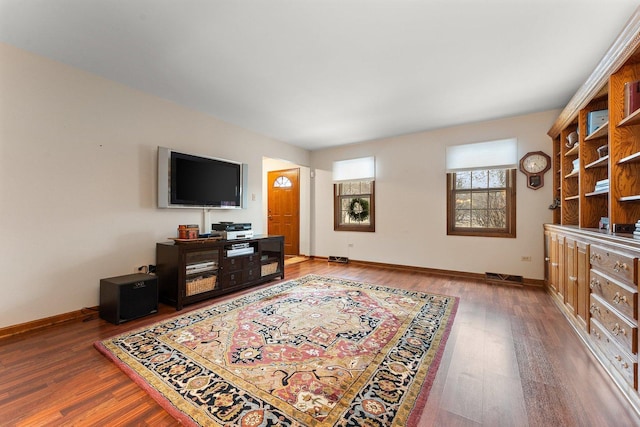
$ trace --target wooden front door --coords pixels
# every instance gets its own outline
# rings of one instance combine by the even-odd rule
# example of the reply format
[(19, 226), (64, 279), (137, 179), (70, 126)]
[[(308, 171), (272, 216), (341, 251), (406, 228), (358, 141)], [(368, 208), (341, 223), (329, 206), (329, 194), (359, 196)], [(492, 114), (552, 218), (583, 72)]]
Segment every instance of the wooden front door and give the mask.
[(299, 181), (299, 169), (292, 169), (268, 172), (268, 235), (283, 235), (285, 255), (299, 255), (299, 226), (300, 222), (299, 213), (300, 200)]

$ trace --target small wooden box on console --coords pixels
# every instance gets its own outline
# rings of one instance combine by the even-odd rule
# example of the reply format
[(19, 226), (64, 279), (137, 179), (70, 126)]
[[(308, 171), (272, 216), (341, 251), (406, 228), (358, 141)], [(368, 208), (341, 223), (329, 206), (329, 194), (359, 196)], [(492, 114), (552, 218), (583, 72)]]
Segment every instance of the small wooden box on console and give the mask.
[[(284, 236), (257, 236), (250, 239), (228, 240), (196, 239), (192, 241), (170, 242), (156, 243), (156, 274), (158, 278), (160, 301), (173, 306), (180, 311), (184, 305), (190, 304), (242, 289), (261, 284), (278, 277), (284, 280)], [(247, 246), (237, 250), (237, 245)]]

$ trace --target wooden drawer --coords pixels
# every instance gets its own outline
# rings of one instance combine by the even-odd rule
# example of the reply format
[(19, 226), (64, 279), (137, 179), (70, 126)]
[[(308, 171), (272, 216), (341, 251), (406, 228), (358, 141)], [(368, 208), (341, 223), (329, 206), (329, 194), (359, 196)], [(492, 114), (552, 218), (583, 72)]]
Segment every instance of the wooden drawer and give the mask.
[(259, 267), (259, 265), (260, 257), (256, 254), (255, 254), (245, 257), (245, 259), (244, 266), (242, 267), (249, 269)]
[(246, 268), (250, 268), (259, 265), (259, 257), (256, 253), (252, 255), (244, 256), (226, 257), (223, 259), (222, 264), (223, 269), (227, 272), (238, 271)]
[(608, 333), (598, 321), (592, 318), (591, 320), (590, 335), (593, 341), (601, 351), (606, 358), (624, 378), (628, 384), (637, 389), (637, 361), (620, 348)]
[(590, 260), (593, 268), (607, 275), (621, 280), (623, 283), (637, 288), (637, 258), (625, 253), (611, 250), (594, 244), (591, 248)]
[(252, 263), (244, 272), (245, 274), (244, 279), (247, 281), (252, 281), (257, 279), (261, 277), (261, 269), (260, 265), (256, 263)]
[(243, 266), (243, 261), (245, 257), (239, 256), (234, 257), (228, 257), (223, 258), (222, 264), (222, 268), (225, 272), (229, 273), (230, 272), (242, 270)]
[(243, 285), (246, 281), (244, 277), (244, 271), (240, 270), (239, 271), (235, 271), (224, 275), (220, 277), (221, 281), (221, 285), (226, 288), (230, 288)]
[(612, 308), (599, 297), (592, 293), (590, 297), (590, 311), (592, 318), (597, 319), (601, 324), (618, 344), (627, 351), (634, 354), (637, 353), (637, 326), (629, 321)]
[(617, 310), (629, 318), (637, 320), (637, 306), (638, 294), (636, 288), (631, 288), (601, 274), (594, 270), (590, 270), (590, 280), (589, 284), (591, 292), (599, 296)]

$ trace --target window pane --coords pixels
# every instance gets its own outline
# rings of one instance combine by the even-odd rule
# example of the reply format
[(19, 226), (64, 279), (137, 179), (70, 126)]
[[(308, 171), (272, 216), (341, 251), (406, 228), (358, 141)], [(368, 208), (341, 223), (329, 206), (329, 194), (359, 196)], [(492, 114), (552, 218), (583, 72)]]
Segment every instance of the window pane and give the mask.
[(469, 210), (456, 210), (455, 213), (455, 221), (456, 227), (460, 227), (465, 228), (471, 227), (471, 211)]
[(488, 226), (492, 228), (502, 228), (506, 227), (506, 210), (497, 210), (493, 209), (488, 211)]
[(472, 188), (487, 188), (488, 186), (488, 171), (486, 170), (479, 170), (477, 171), (472, 171)]
[(483, 192), (484, 193), (473, 193), (472, 196), (472, 209), (486, 209), (488, 206), (488, 194)]
[(506, 208), (506, 191), (492, 191), (488, 193), (489, 198), (489, 202), (488, 207), (494, 209), (502, 209)]
[(471, 188), (471, 173), (472, 172), (469, 171), (465, 172), (459, 172), (455, 174), (455, 188), (458, 189), (467, 189)]
[(506, 170), (502, 169), (503, 170), (489, 170), (489, 188), (502, 188), (506, 187)]
[(472, 227), (482, 228), (486, 228), (488, 225), (489, 220), (488, 219), (488, 214), (486, 210), (472, 210), (472, 216), (471, 221)]
[(456, 193), (456, 209), (470, 209), (471, 207), (471, 193), (467, 192), (458, 192), (460, 193)]
[(358, 194), (371, 194), (371, 181), (362, 181), (361, 184), (360, 189), (360, 193)]
[(349, 207), (350, 199), (349, 197), (342, 197), (340, 200), (341, 206), (341, 210), (346, 212), (347, 211)]

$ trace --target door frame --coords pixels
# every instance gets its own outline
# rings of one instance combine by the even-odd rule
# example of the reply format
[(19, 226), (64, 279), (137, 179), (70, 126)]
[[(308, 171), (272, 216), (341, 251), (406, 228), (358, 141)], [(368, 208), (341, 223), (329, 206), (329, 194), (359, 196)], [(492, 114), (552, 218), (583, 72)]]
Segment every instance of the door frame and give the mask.
[(299, 235), (299, 254), (305, 256), (311, 256), (311, 169), (307, 166), (297, 164), (286, 160), (263, 157), (262, 168), (262, 180), (263, 230), (266, 235), (268, 228), (268, 181), (267, 177), (269, 171), (299, 168), (300, 172), (299, 176), (300, 180), (299, 185), (300, 214)]

